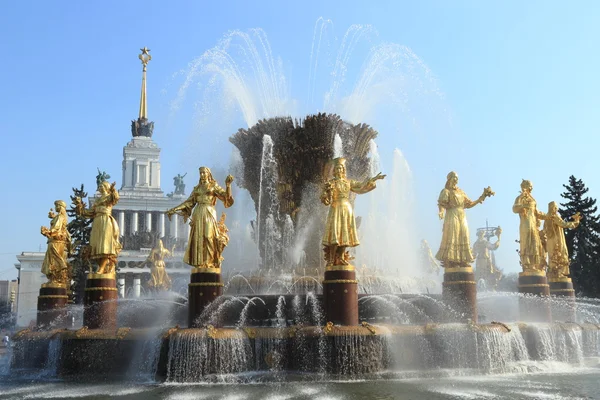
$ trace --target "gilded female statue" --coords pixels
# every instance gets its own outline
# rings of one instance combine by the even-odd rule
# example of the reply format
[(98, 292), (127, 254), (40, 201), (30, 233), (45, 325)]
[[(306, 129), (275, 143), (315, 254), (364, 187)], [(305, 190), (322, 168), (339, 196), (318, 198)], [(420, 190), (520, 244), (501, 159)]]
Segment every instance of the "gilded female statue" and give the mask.
[(221, 255), (228, 240), (226, 230), (218, 225), (215, 207), (217, 200), (221, 200), (226, 208), (231, 207), (234, 202), (231, 191), (231, 184), (234, 178), (230, 174), (225, 178), (226, 188), (220, 187), (213, 177), (209, 168), (201, 166), (199, 170), (200, 176), (199, 184), (195, 186), (187, 200), (181, 204), (165, 212), (170, 219), (173, 214), (181, 215), (185, 221), (191, 217), (190, 224), (191, 228), (188, 242), (184, 257), (184, 262), (196, 268), (220, 268), (223, 259)]
[(564, 229), (573, 229), (577, 228), (580, 222), (581, 216), (578, 212), (572, 217), (573, 221), (569, 222), (565, 221), (559, 216), (557, 203), (553, 201), (549, 203), (543, 229), (546, 239), (546, 251), (548, 254), (548, 270), (547, 272), (548, 278), (555, 278), (570, 277), (569, 264), (570, 264), (567, 246), (565, 240)]
[(466, 218), (465, 210), (482, 203), (486, 198), (495, 194), (490, 187), (485, 188), (481, 196), (475, 201), (470, 200), (464, 192), (457, 186), (458, 180), (458, 175), (452, 171), (447, 176), (447, 181), (445, 187), (441, 192), (438, 199), (439, 218), (444, 220), (442, 238), (440, 247), (435, 258), (442, 262), (443, 268), (469, 267), (474, 260), (471, 250), (468, 225)]
[(60, 199), (54, 202), (56, 213), (51, 209), (48, 215), (51, 219), (50, 228), (43, 226), (41, 228), (41, 234), (48, 238), (48, 245), (42, 265), (42, 273), (46, 275), (48, 281), (45, 285), (57, 285), (66, 287), (69, 283), (70, 272), (67, 260), (71, 242), (70, 234), (67, 229), (68, 220), (66, 210), (66, 203)]
[(521, 264), (524, 272), (536, 270), (543, 271), (545, 266), (544, 256), (544, 252), (538, 228), (539, 224), (539, 220), (546, 220), (546, 215), (537, 209), (537, 203), (531, 194), (533, 187), (532, 183), (528, 180), (523, 180), (521, 184), (521, 193), (515, 200), (513, 207), (513, 212), (519, 214), (520, 218), (520, 225), (519, 229), (520, 239), (520, 247), (519, 251)]
[(351, 256), (345, 251), (346, 247), (354, 247), (359, 245), (354, 214), (349, 198), (350, 192), (361, 194), (368, 192), (376, 188), (376, 181), (386, 177), (380, 173), (364, 182), (346, 179), (346, 159), (342, 158), (333, 159), (334, 167), (334, 177), (326, 183), (321, 196), (322, 203), (330, 207), (328, 214), (322, 243), (324, 247), (326, 266), (341, 265), (348, 265)]
[(75, 198), (76, 213), (84, 217), (93, 219), (90, 237), (90, 259), (94, 261), (98, 264), (97, 274), (114, 274), (117, 257), (120, 252), (122, 247), (119, 238), (120, 237), (118, 223), (112, 215), (112, 208), (119, 200), (119, 194), (115, 187), (115, 183), (110, 184), (106, 181), (102, 181), (98, 187), (100, 197), (95, 199), (91, 209), (86, 209), (80, 198)]
[(169, 290), (171, 287), (171, 280), (166, 271), (164, 259), (172, 256), (174, 249), (170, 251), (170, 250), (164, 248), (162, 240), (159, 239), (156, 246), (151, 251), (145, 263), (151, 265), (151, 278), (149, 282), (149, 287), (159, 290)]
[(494, 289), (497, 285), (502, 276), (502, 272), (497, 268), (491, 256), (490, 251), (494, 251), (498, 249), (500, 245), (501, 235), (502, 230), (499, 226), (494, 233), (497, 238), (496, 243), (491, 243), (485, 236), (485, 231), (480, 229), (477, 233), (477, 239), (473, 245), (472, 251), (475, 257), (476, 270), (477, 278), (484, 280), (488, 288)]

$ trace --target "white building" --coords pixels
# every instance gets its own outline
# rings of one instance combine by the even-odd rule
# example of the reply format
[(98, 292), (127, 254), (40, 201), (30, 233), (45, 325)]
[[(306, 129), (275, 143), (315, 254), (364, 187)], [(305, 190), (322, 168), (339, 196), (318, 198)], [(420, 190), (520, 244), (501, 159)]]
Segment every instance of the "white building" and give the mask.
[[(119, 190), (120, 200), (113, 208), (113, 215), (119, 226), (124, 250), (118, 256), (118, 283), (121, 297), (139, 297), (145, 289), (150, 273), (148, 265), (141, 267), (158, 238), (162, 238), (166, 248), (177, 247), (174, 257), (166, 262), (167, 271), (173, 282), (173, 290), (186, 294), (190, 268), (182, 262), (183, 253), (189, 232), (189, 224), (184, 224), (181, 217), (173, 216), (171, 221), (165, 216), (165, 211), (181, 203), (186, 197), (181, 187), (173, 194), (165, 195), (161, 188), (160, 149), (152, 137), (154, 125), (147, 117), (146, 94), (146, 65), (150, 58), (147, 49), (142, 50), (143, 73), (139, 117), (131, 123), (131, 140), (123, 147), (122, 182)], [(37, 311), (37, 298), (41, 284), (47, 280), (40, 270), (45, 252), (24, 252), (17, 256), (18, 261), (15, 265), (19, 272), (19, 287), (17, 303), (17, 326), (22, 327), (35, 323)], [(90, 204), (95, 200), (91, 196)]]

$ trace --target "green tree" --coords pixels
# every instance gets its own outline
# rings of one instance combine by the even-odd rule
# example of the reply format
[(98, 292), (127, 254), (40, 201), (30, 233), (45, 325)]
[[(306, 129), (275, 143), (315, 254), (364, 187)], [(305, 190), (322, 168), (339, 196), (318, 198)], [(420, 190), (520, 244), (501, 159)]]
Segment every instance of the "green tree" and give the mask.
[[(74, 302), (78, 304), (82, 304), (87, 272), (91, 271), (91, 265), (88, 254), (91, 229), (91, 220), (77, 215), (75, 211), (75, 206), (73, 205), (67, 212), (69, 216), (74, 218), (68, 223), (68, 230), (71, 236), (72, 242), (72, 258), (70, 262), (72, 269), (72, 279), (73, 283), (71, 289), (74, 296)], [(70, 197), (73, 204), (76, 198), (80, 199), (84, 202), (87, 196), (82, 183), (80, 188), (73, 188), (73, 195)]]
[(596, 200), (586, 195), (589, 190), (581, 179), (570, 176), (568, 185), (563, 185), (566, 190), (561, 196), (566, 200), (559, 211), (562, 219), (569, 219), (578, 211), (582, 217), (579, 228), (564, 230), (571, 263), (570, 268), (575, 289), (578, 294), (589, 297), (598, 297), (600, 293), (600, 218), (597, 214)]

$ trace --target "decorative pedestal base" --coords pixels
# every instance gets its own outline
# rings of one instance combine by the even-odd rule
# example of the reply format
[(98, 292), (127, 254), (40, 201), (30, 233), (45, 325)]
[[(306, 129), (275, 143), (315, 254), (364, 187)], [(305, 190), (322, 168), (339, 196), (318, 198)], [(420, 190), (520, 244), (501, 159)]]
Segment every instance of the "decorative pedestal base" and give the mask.
[(39, 292), (37, 310), (37, 326), (41, 328), (48, 327), (58, 328), (66, 326), (67, 311), (66, 307), (68, 300), (67, 288), (63, 286), (48, 284), (43, 284)]
[(575, 313), (576, 309), (576, 300), (572, 280), (566, 277), (564, 278), (550, 278), (548, 282), (550, 295), (555, 298), (556, 301), (552, 303), (552, 317), (554, 321), (567, 322), (575, 322), (576, 317)]
[(85, 291), (84, 304), (83, 325), (91, 329), (117, 329), (117, 302), (118, 294), (116, 284), (115, 274), (88, 274)]
[(323, 296), (326, 322), (331, 322), (336, 325), (353, 326), (358, 325), (359, 320), (358, 316), (358, 284), (354, 267), (350, 265), (336, 266), (327, 268), (324, 274), (323, 289)]
[(527, 322), (551, 322), (552, 319), (551, 314), (549, 297), (550, 293), (545, 272), (536, 270), (519, 273), (518, 284), (519, 293), (527, 296), (519, 299), (520, 319)]
[(193, 328), (199, 327), (197, 320), (207, 305), (214, 301), (223, 294), (223, 284), (221, 281), (221, 268), (193, 268), (189, 286), (188, 309), (188, 327)]
[(448, 322), (466, 322), (470, 321), (477, 323), (478, 316), (476, 299), (477, 293), (474, 273), (472, 267), (461, 267), (459, 268), (444, 268), (444, 275), (443, 289), (442, 293), (444, 302), (457, 311), (459, 315)]

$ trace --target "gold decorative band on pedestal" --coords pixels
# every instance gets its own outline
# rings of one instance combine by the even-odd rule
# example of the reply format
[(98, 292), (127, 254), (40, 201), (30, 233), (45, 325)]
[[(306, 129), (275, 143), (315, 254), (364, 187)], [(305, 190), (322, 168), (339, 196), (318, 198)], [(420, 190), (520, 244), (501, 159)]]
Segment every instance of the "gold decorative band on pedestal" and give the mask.
[(198, 267), (194, 267), (196, 268), (192, 268), (191, 272), (192, 274), (199, 273), (208, 273), (221, 274), (221, 268), (212, 268)]
[(452, 267), (444, 268), (444, 273), (473, 273), (473, 269), (470, 265), (469, 267)]
[(321, 283), (326, 284), (358, 284), (358, 280), (337, 279), (336, 279), (334, 280), (325, 280)]
[(345, 265), (338, 265), (326, 266), (325, 270), (328, 271), (355, 271), (355, 267), (353, 265), (349, 264)]
[(89, 288), (85, 288), (85, 291), (117, 291), (117, 288), (107, 287), (93, 287)]
[(551, 283), (557, 283), (572, 282), (572, 279), (567, 277), (562, 277), (560, 278), (554, 278), (548, 279), (548, 282)]
[(475, 285), (477, 283), (474, 281), (449, 281), (447, 282), (442, 282), (443, 285), (447, 285), (464, 284), (471, 284)]
[(519, 277), (532, 276), (540, 276), (545, 277), (546, 275), (547, 274), (543, 271), (539, 270), (527, 270), (520, 273), (519, 272)]
[(68, 299), (68, 296), (66, 295), (41, 295), (37, 297), (40, 298), (46, 298), (50, 299), (51, 298), (61, 298)]
[(49, 283), (44, 283), (40, 286), (43, 288), (54, 288), (65, 289), (67, 288), (66, 284), (63, 284), (51, 282)]
[(522, 284), (518, 285), (518, 288), (522, 288), (537, 287), (549, 287), (549, 285), (547, 284)]
[(189, 286), (212, 287), (220, 287), (224, 286), (224, 284), (219, 282), (194, 282), (189, 284)]
[(550, 289), (550, 292), (551, 294), (557, 292), (575, 292), (575, 290), (573, 289)]
[(93, 273), (89, 273), (87, 276), (88, 279), (116, 279), (116, 273), (103, 274)]

